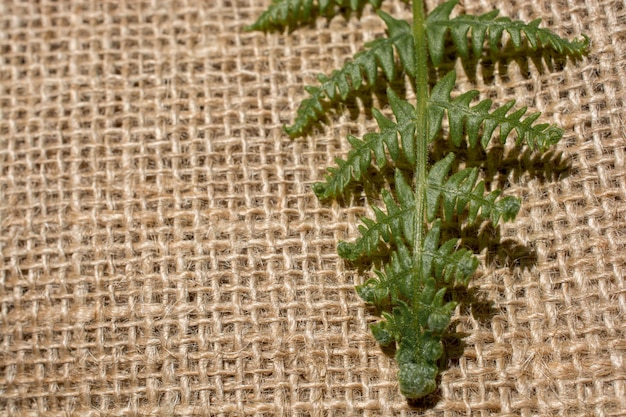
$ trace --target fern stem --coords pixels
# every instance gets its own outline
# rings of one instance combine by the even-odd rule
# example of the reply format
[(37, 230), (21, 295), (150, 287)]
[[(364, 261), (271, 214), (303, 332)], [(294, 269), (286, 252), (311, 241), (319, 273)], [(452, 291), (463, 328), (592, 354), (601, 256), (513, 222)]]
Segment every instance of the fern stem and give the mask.
[(415, 265), (420, 265), (422, 246), (425, 235), (425, 218), (428, 152), (428, 124), (427, 109), (429, 97), (428, 92), (428, 56), (424, 8), (422, 0), (414, 0), (413, 5), (413, 20), (412, 29), (414, 37), (416, 56), (415, 80), (416, 104), (416, 127), (415, 131), (416, 167), (414, 174), (414, 184), (416, 192), (415, 240), (414, 253)]

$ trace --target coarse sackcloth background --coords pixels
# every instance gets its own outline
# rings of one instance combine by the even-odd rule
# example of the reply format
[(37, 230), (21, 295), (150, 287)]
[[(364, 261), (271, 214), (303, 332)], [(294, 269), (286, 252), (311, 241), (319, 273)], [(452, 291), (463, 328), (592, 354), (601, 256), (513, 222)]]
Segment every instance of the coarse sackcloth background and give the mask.
[[(626, 3), (622, 0), (466, 1), (457, 10), (482, 14), (497, 5), (503, 15), (526, 20), (539, 18), (560, 35), (573, 37), (585, 32), (593, 39), (589, 57), (548, 70), (546, 60), (479, 62), (473, 79), (460, 69), (459, 89), (477, 88), (500, 104), (512, 97), (565, 129), (565, 137), (548, 159), (510, 153), (507, 168), (492, 168), (493, 181), (524, 201), (518, 220), (493, 231), (502, 243), (484, 247), (482, 266), (471, 286), (474, 301), (458, 307), (452, 328), (464, 336), (441, 376), (440, 390), (426, 402), (410, 406), (398, 392), (395, 361), (376, 345), (367, 327), (375, 318), (354, 293), (353, 284), (364, 279), (336, 256), (336, 241), (355, 237), (359, 217), (368, 213), (358, 198), (346, 204), (317, 201), (310, 189), (336, 157), (347, 153), (347, 133), (360, 135), (375, 126), (364, 111), (342, 112), (313, 135), (293, 141), (282, 134), (281, 125), (290, 121), (304, 92), (303, 83), (315, 84), (316, 73), (329, 73), (385, 29), (368, 7), (361, 18), (322, 20), (291, 33), (246, 33), (242, 28), (262, 12), (270, 0), (6, 1), (0, 3), (0, 414), (8, 416), (359, 416), (424, 415), (591, 416), (626, 416), (626, 260)], [(386, 10), (408, 17), (406, 4), (389, 0)]]

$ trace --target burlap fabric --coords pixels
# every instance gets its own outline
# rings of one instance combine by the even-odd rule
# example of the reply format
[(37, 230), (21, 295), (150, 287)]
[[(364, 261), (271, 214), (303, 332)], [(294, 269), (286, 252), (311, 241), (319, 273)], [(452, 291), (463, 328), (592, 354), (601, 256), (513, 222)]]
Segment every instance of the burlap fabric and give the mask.
[[(140, 1), (11, 1), (0, 3), (0, 414), (10, 416), (162, 415), (167, 416), (375, 416), (405, 415), (626, 416), (626, 285), (626, 167), (625, 163), (626, 3), (622, 0), (468, 1), (459, 9), (474, 13), (499, 6), (504, 15), (527, 20), (540, 17), (560, 35), (588, 34), (594, 39), (589, 57), (548, 71), (545, 62), (505, 61), (479, 67), (472, 83), (461, 69), (460, 88), (476, 87), (498, 102), (512, 98), (544, 113), (544, 119), (562, 124), (567, 134), (551, 158), (539, 159), (524, 154), (502, 169), (492, 167), (495, 181), (524, 200), (518, 221), (500, 228), (500, 244), (482, 246), (485, 265), (475, 279), (468, 302), (458, 308), (453, 327), (465, 337), (452, 350), (438, 393), (424, 403), (408, 404), (398, 392), (394, 360), (375, 344), (366, 325), (376, 319), (354, 294), (353, 283), (363, 279), (336, 256), (336, 240), (354, 237), (359, 216), (366, 213), (361, 201), (319, 203), (310, 190), (334, 158), (347, 152), (346, 133), (361, 134), (374, 126), (364, 111), (343, 112), (313, 136), (292, 142), (280, 130), (293, 116), (305, 82), (314, 83), (314, 75), (337, 67), (384, 28), (368, 8), (361, 19), (322, 21), (288, 35), (243, 32), (270, 0)], [(406, 6), (392, 1), (385, 7), (406, 15)]]

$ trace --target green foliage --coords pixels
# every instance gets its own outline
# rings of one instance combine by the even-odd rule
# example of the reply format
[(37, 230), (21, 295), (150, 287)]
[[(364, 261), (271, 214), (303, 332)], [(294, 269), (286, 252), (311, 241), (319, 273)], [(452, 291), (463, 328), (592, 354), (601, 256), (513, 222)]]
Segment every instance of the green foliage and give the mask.
[[(499, 12), (495, 10), (479, 16), (461, 15), (450, 20), (450, 13), (459, 0), (454, 0), (443, 3), (429, 14), (426, 25), (429, 52), (434, 66), (439, 66), (443, 59), (445, 51), (446, 33), (450, 33), (455, 48), (461, 58), (468, 58), (470, 46), (474, 55), (480, 55), (484, 47), (485, 40), (488, 39), (491, 51), (495, 54), (500, 47), (502, 36), (505, 30), (509, 35), (514, 48), (519, 49), (523, 47), (522, 34), (524, 34), (531, 49), (536, 50), (537, 48), (550, 49), (559, 54), (567, 54), (573, 56), (579, 56), (587, 50), (589, 40), (584, 34), (582, 40), (571, 41), (561, 38), (549, 30), (540, 28), (541, 19), (536, 19), (529, 23), (514, 21), (507, 17), (497, 17)], [(471, 35), (468, 43), (468, 34), (471, 30)]]
[(362, 140), (352, 136), (348, 136), (348, 140), (353, 147), (345, 160), (337, 159), (338, 168), (329, 168), (325, 183), (318, 183), (314, 185), (314, 191), (320, 199), (340, 195), (350, 183), (360, 180), (372, 163), (372, 155), (375, 159), (375, 164), (380, 168), (385, 168), (389, 163), (389, 159), (397, 164), (404, 162), (415, 164), (415, 149), (413, 141), (415, 129), (415, 110), (411, 104), (400, 99), (393, 90), (388, 90), (388, 96), (396, 122), (388, 119), (377, 109), (372, 109), (375, 118), (381, 131), (366, 134)]
[(452, 70), (438, 82), (432, 90), (428, 107), (429, 123), (429, 137), (432, 142), (439, 132), (444, 113), (449, 116), (450, 139), (455, 146), (460, 146), (465, 133), (471, 147), (475, 147), (478, 141), (486, 149), (497, 127), (498, 129), (500, 142), (504, 143), (512, 130), (516, 130), (518, 143), (524, 142), (532, 149), (545, 150), (559, 141), (563, 134), (562, 129), (550, 124), (533, 124), (539, 117), (541, 113), (534, 113), (522, 119), (526, 112), (526, 107), (520, 108), (512, 113), (508, 114), (515, 104), (515, 99), (490, 112), (492, 101), (488, 99), (481, 101), (477, 104), (470, 107), (470, 103), (479, 95), (479, 91), (473, 90), (464, 93), (452, 100), (450, 95), (455, 83), (456, 73)]
[(396, 65), (394, 48), (404, 69), (410, 75), (414, 75), (415, 61), (415, 54), (412, 34), (410, 25), (405, 21), (395, 19), (386, 13), (379, 11), (379, 15), (386, 22), (388, 29), (388, 37), (375, 40), (365, 45), (365, 50), (358, 53), (339, 70), (333, 71), (330, 76), (318, 75), (320, 87), (307, 86), (306, 90), (311, 96), (307, 99), (303, 100), (299, 107), (293, 125), (284, 129), (292, 137), (303, 135), (313, 122), (317, 121), (324, 113), (327, 106), (339, 100), (345, 100), (349, 93), (356, 91), (362, 88), (374, 85), (380, 79), (379, 68), (388, 82), (396, 80), (399, 72)]
[(245, 28), (248, 30), (262, 30), (266, 31), (301, 25), (311, 21), (318, 15), (331, 17), (342, 10), (349, 10), (355, 12), (362, 11), (365, 5), (369, 4), (376, 8), (380, 7), (382, 0), (274, 0), (267, 9), (257, 20), (255, 23)]
[[(304, 87), (311, 97), (302, 101), (292, 125), (284, 128), (292, 138), (305, 134), (312, 124), (323, 116), (329, 106), (339, 100), (344, 100), (348, 94), (377, 83), (382, 76), (389, 82), (395, 81), (400, 74), (405, 73), (414, 78), (416, 70), (414, 39), (410, 23), (397, 19), (379, 10), (378, 14), (387, 25), (388, 36), (365, 44), (365, 50), (358, 53), (340, 69), (332, 72), (330, 76), (321, 74), (317, 77), (321, 85)], [(545, 48), (574, 57), (583, 55), (588, 47), (589, 41), (585, 35), (582, 40), (569, 41), (559, 37), (549, 30), (538, 27), (540, 20), (536, 20), (528, 24), (503, 17), (497, 18), (497, 11), (478, 16), (463, 15), (450, 19), (450, 12), (457, 2), (453, 0), (442, 4), (431, 13), (425, 23), (430, 56), (434, 66), (439, 66), (443, 60), (448, 31), (451, 35), (453, 44), (461, 57), (466, 59), (469, 54), (469, 44), (475, 55), (479, 55), (483, 49), (486, 38), (492, 51), (498, 48), (504, 32), (508, 32), (514, 47), (521, 50), (524, 45), (521, 34), (525, 35), (532, 49)], [(470, 92), (462, 100), (471, 101), (478, 93)], [(489, 109), (490, 101), (485, 101), (477, 110)], [(453, 82), (450, 91), (454, 84), (454, 75), (449, 75)], [(436, 129), (438, 124), (431, 125), (431, 129)], [(547, 133), (553, 133), (553, 129), (548, 129)]]
[[(448, 236), (462, 225), (475, 227), (486, 221), (496, 224), (514, 219), (520, 208), (520, 200), (497, 189), (489, 192), (477, 167), (461, 168), (453, 151), (439, 160), (432, 160), (433, 141), (447, 140), (452, 147), (487, 148), (495, 136), (503, 144), (513, 134), (517, 144), (542, 153), (561, 139), (564, 131), (555, 125), (537, 123), (540, 113), (527, 114), (526, 107), (515, 109), (515, 99), (497, 107), (488, 99), (477, 101), (480, 92), (472, 90), (452, 97), (457, 74), (452, 70), (430, 86), (429, 75), (454, 53), (462, 59), (482, 54), (486, 43), (494, 55), (501, 49), (505, 31), (513, 49), (520, 53), (540, 49), (574, 57), (583, 55), (588, 47), (588, 37), (570, 42), (539, 26), (539, 20), (526, 23), (502, 17), (495, 11), (478, 16), (461, 15), (449, 18), (457, 0), (451, 0), (440, 5), (425, 17), (422, 3), (414, 3), (412, 23), (396, 19), (381, 11), (376, 12), (386, 24), (388, 36), (369, 43), (340, 69), (319, 77), (319, 86), (304, 87), (310, 96), (301, 102), (292, 126), (284, 128), (290, 136), (303, 136), (312, 124), (324, 117), (330, 105), (343, 101), (354, 92), (407, 77), (416, 93), (416, 104), (411, 104), (391, 89), (386, 90), (393, 118), (386, 117), (381, 110), (371, 109), (379, 129), (360, 138), (347, 136), (352, 148), (344, 159), (338, 158), (323, 182), (312, 187), (320, 199), (339, 198), (350, 184), (367, 182), (369, 169), (391, 170), (395, 173), (389, 188), (379, 189), (383, 207), (372, 206), (374, 218), (363, 218), (358, 237), (351, 242), (338, 242), (338, 254), (349, 261), (370, 264), (383, 258), (381, 269), (372, 271), (372, 276), (355, 289), (363, 300), (382, 312), (382, 319), (371, 326), (372, 334), (382, 346), (395, 346), (400, 390), (408, 399), (420, 398), (434, 391), (443, 351), (441, 340), (446, 333), (457, 303), (445, 295), (450, 288), (467, 285), (478, 267), (479, 260), (470, 250), (460, 247), (460, 238)], [(274, 0), (271, 7), (249, 28), (267, 30), (277, 27), (292, 27), (317, 15), (332, 15), (342, 6), (358, 11), (367, 3), (378, 8), (382, 0), (359, 1), (323, 0)], [(443, 122), (447, 116), (447, 128), (444, 133)]]
[[(485, 186), (483, 181), (477, 183), (479, 173), (477, 168), (470, 168), (461, 170), (450, 176), (444, 182), (454, 159), (454, 154), (450, 153), (444, 158), (433, 165), (429, 171), (426, 187), (426, 213), (428, 221), (435, 221), (439, 213), (443, 219), (452, 222), (454, 214), (461, 214), (467, 205), (469, 213), (468, 218), (469, 223), (475, 223), (482, 218), (488, 218), (496, 225), (501, 218), (506, 221), (514, 219), (519, 211), (520, 205), (518, 200), (513, 197), (498, 198), (502, 190), (496, 190), (490, 193), (485, 193)], [(441, 199), (442, 207), (438, 204)]]

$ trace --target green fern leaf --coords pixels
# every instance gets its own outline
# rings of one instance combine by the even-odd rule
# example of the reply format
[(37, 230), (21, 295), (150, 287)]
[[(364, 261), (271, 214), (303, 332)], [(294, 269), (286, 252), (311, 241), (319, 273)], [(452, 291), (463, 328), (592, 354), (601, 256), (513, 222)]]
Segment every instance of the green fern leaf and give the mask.
[[(454, 153), (431, 162), (433, 142), (440, 134), (444, 117), (448, 120), (450, 143), (460, 148), (466, 139), (470, 147), (487, 147), (494, 135), (503, 144), (514, 131), (518, 143), (541, 152), (561, 139), (563, 131), (556, 126), (537, 122), (540, 113), (527, 114), (527, 107), (515, 109), (514, 99), (493, 109), (491, 100), (476, 101), (480, 93), (471, 90), (451, 98), (457, 76), (451, 71), (430, 88), (430, 77), (444, 59), (446, 42), (449, 38), (461, 58), (481, 54), (487, 42), (492, 51), (499, 49), (506, 31), (514, 50), (545, 48), (562, 55), (579, 56), (586, 52), (589, 42), (585, 35), (582, 40), (568, 41), (539, 26), (540, 20), (525, 23), (498, 16), (497, 10), (478, 16), (449, 17), (458, 0), (447, 1), (426, 16), (423, 5), (414, 0), (412, 24), (396, 19), (381, 11), (376, 12), (387, 25), (387, 37), (368, 43), (365, 50), (328, 76), (318, 75), (319, 86), (304, 87), (310, 96), (301, 103), (292, 126), (284, 128), (292, 136), (300, 136), (335, 103), (345, 100), (351, 93), (384, 81), (397, 81), (401, 76), (409, 80), (416, 99), (413, 105), (388, 89), (389, 101), (394, 118), (389, 119), (376, 109), (371, 110), (378, 124), (378, 131), (365, 134), (362, 139), (349, 135), (350, 150), (344, 159), (336, 158), (336, 167), (329, 168), (324, 181), (313, 186), (318, 198), (337, 197), (350, 183), (370, 181), (368, 171), (373, 168), (395, 168), (394, 181), (389, 180), (390, 190), (381, 189), (383, 208), (372, 207), (374, 218), (363, 218), (355, 241), (338, 243), (338, 254), (349, 261), (380, 262), (383, 267), (356, 289), (361, 298), (382, 311), (382, 320), (371, 326), (373, 336), (384, 347), (395, 343), (400, 391), (410, 399), (420, 398), (436, 390), (437, 362), (443, 352), (441, 339), (449, 325), (456, 303), (445, 299), (446, 290), (457, 285), (466, 285), (477, 269), (479, 259), (470, 251), (459, 247), (459, 238), (442, 239), (442, 222), (473, 224), (488, 220), (494, 223), (515, 219), (521, 202), (513, 196), (502, 196), (499, 189), (488, 192), (477, 167), (461, 169), (455, 165)], [(251, 28), (265, 30), (274, 27), (285, 27), (307, 21), (314, 15), (331, 15), (342, 7), (358, 10), (368, 3), (379, 7), (381, 0), (274, 0), (272, 4)]]
[(436, 387), (436, 377), (438, 372), (437, 361), (442, 356), (441, 336), (449, 324), (452, 312), (457, 304), (453, 302), (444, 303), (445, 288), (437, 289), (435, 280), (431, 278), (423, 281), (416, 291), (419, 296), (415, 297), (410, 305), (399, 300), (393, 309), (391, 314), (383, 314), (384, 324), (380, 325), (397, 343), (396, 359), (399, 366), (398, 378), (401, 392), (408, 398), (420, 398), (432, 392)]
[[(463, 249), (457, 249), (458, 239), (449, 239), (441, 245), (439, 241), (440, 237), (441, 221), (435, 221), (425, 239), (421, 254), (421, 265), (419, 269), (420, 277), (416, 279), (420, 281), (427, 277), (433, 277), (435, 281), (455, 285), (466, 285), (475, 272), (478, 265), (478, 260), (471, 251)], [(414, 282), (416, 281), (415, 274), (417, 270), (414, 266), (410, 251), (403, 243), (399, 243), (391, 255), (391, 259), (384, 267), (384, 272), (376, 271), (377, 278), (371, 278), (357, 288), (357, 292), (363, 300), (382, 309), (390, 300), (402, 299), (408, 301), (414, 297), (415, 293)]]
[(341, 9), (348, 9), (355, 12), (362, 11), (366, 4), (370, 4), (375, 8), (379, 8), (382, 2), (382, 0), (303, 0), (273, 0), (272, 4), (265, 10), (253, 24), (246, 27), (245, 29), (250, 31), (257, 30), (264, 31), (279, 30), (285, 28), (302, 25), (302, 24), (313, 21), (318, 15), (331, 17), (336, 14)]
[(432, 225), (425, 239), (421, 255), (421, 273), (423, 277), (431, 276), (438, 282), (444, 282), (452, 284), (466, 284), (474, 273), (478, 265), (478, 259), (468, 250), (461, 249), (455, 250), (459, 239), (451, 239), (440, 245), (439, 241), (440, 237), (441, 220), (436, 220)]
[[(398, 204), (387, 190), (383, 190), (381, 194), (387, 212), (385, 212), (375, 207), (372, 208), (375, 214), (376, 221), (366, 218), (362, 218), (363, 225), (359, 226), (360, 237), (351, 243), (345, 242), (340, 242), (337, 249), (340, 256), (346, 259), (354, 261), (362, 257), (372, 256), (378, 252), (381, 244), (394, 242), (403, 244), (412, 249), (414, 242), (414, 228), (415, 219), (414, 206)], [(413, 197), (410, 187), (402, 185), (397, 178), (396, 183), (397, 191), (402, 194), (402, 201), (411, 201)], [(402, 177), (401, 173), (395, 177)], [(404, 188), (403, 192), (398, 190)]]
[(408, 398), (415, 399), (423, 397), (433, 392), (436, 388), (436, 377), (438, 373), (437, 361), (443, 352), (440, 341), (438, 337), (434, 337), (428, 332), (416, 332), (414, 336), (405, 339), (398, 343), (398, 349), (396, 355), (396, 359), (399, 366), (398, 376), (400, 392)]
[[(385, 311), (382, 315), (386, 323), (379, 326), (385, 329), (391, 338), (399, 342), (400, 347), (405, 343), (414, 344), (418, 339), (414, 336), (427, 334), (440, 336), (450, 322), (450, 314), (457, 305), (453, 302), (444, 303), (445, 288), (437, 289), (435, 280), (430, 278), (423, 281), (418, 290), (419, 297), (414, 299), (409, 302), (398, 299), (390, 314)], [(398, 359), (400, 363), (414, 362), (422, 356), (420, 350), (413, 349), (409, 352), (403, 352)]]
[(454, 154), (450, 153), (446, 157), (434, 164), (429, 173), (426, 198), (427, 202), (427, 216), (429, 221), (433, 221), (437, 218), (441, 199), (443, 208), (443, 217), (450, 222), (455, 214), (460, 215), (468, 206), (470, 224), (476, 222), (480, 214), (480, 218), (490, 218), (493, 223), (497, 224), (501, 218), (506, 221), (514, 219), (520, 209), (520, 201), (513, 197), (507, 197), (499, 199), (500, 190), (485, 194), (484, 182), (477, 182), (479, 171), (475, 168), (468, 168), (457, 172), (444, 182), (454, 160)]
[(315, 184), (313, 190), (320, 199), (339, 196), (350, 183), (361, 180), (372, 162), (372, 156), (374, 156), (376, 166), (383, 169), (388, 163), (388, 156), (394, 163), (401, 163), (405, 161), (409, 163), (415, 163), (414, 127), (414, 108), (408, 103), (400, 99), (392, 90), (388, 90), (388, 95), (396, 121), (394, 122), (385, 117), (379, 110), (373, 108), (373, 113), (378, 123), (380, 131), (366, 134), (362, 140), (350, 135), (348, 139), (352, 147), (345, 160), (337, 159), (338, 168), (328, 168), (329, 175), (327, 175), (324, 182)]
[(589, 44), (589, 38), (583, 35), (583, 39), (571, 41), (564, 39), (547, 29), (539, 28), (540, 19), (527, 23), (519, 21), (514, 21), (507, 17), (498, 17), (497, 10), (479, 16), (463, 15), (450, 19), (450, 13), (459, 0), (452, 0), (442, 4), (430, 13), (427, 19), (427, 31), (429, 52), (434, 65), (439, 66), (445, 54), (446, 33), (450, 33), (454, 46), (462, 58), (466, 58), (469, 54), (468, 35), (471, 29), (470, 42), (473, 53), (478, 56), (481, 52), (486, 38), (492, 51), (497, 50), (500, 46), (503, 33), (508, 32), (513, 46), (518, 49), (522, 47), (522, 33), (526, 38), (531, 49), (549, 48), (561, 55), (580, 56), (587, 51)]
[(363, 300), (379, 308), (383, 308), (388, 306), (390, 301), (398, 299), (410, 300), (412, 297), (412, 276), (415, 270), (413, 266), (413, 260), (410, 252), (406, 246), (400, 243), (392, 254), (388, 263), (384, 265), (383, 271), (375, 271), (377, 278), (370, 278), (363, 284), (356, 287), (357, 292)]
[(394, 48), (404, 69), (410, 75), (414, 75), (415, 67), (415, 58), (413, 38), (411, 32), (410, 26), (406, 21), (398, 20), (379, 10), (378, 14), (387, 24), (389, 37), (375, 40), (366, 44), (365, 50), (358, 53), (340, 69), (332, 72), (330, 76), (319, 75), (320, 86), (309, 86), (304, 88), (311, 96), (302, 101), (297, 111), (297, 115), (292, 125), (285, 127), (285, 131), (292, 137), (303, 135), (308, 128), (323, 115), (325, 108), (338, 101), (343, 100), (351, 93), (365, 87), (373, 85), (379, 80), (379, 67), (388, 81), (394, 81), (398, 74)]
[(470, 106), (471, 100), (479, 94), (474, 90), (462, 94), (453, 100), (450, 94), (455, 85), (456, 73), (452, 70), (436, 84), (432, 91), (428, 107), (429, 127), (429, 140), (434, 140), (440, 129), (444, 113), (448, 115), (450, 127), (450, 139), (454, 145), (460, 146), (465, 130), (470, 146), (475, 147), (479, 141), (483, 147), (487, 147), (496, 129), (499, 128), (499, 140), (503, 144), (511, 131), (515, 130), (517, 134), (517, 142), (527, 144), (531, 149), (543, 151), (560, 140), (563, 134), (562, 129), (550, 124), (534, 124), (541, 113), (531, 114), (522, 119), (526, 112), (525, 107), (509, 114), (509, 110), (515, 105), (514, 99), (490, 113), (492, 101), (488, 99), (482, 101), (474, 106)]

